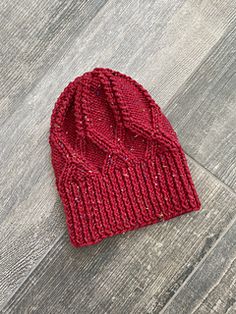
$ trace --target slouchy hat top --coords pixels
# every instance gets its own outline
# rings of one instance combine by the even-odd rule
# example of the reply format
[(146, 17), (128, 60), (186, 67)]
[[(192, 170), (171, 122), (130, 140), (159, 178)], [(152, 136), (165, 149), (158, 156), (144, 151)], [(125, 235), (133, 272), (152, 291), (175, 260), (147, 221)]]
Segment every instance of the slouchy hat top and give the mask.
[(90, 245), (100, 242), (104, 238), (166, 220), (191, 211), (200, 209), (200, 202), (192, 180), (186, 159), (175, 132), (166, 117), (147, 91), (137, 82), (130, 77), (108, 68), (97, 68), (76, 78), (66, 87), (57, 100), (52, 113), (49, 141), (51, 148), (51, 157), (56, 179), (56, 185), (63, 204), (71, 243), (76, 247)]

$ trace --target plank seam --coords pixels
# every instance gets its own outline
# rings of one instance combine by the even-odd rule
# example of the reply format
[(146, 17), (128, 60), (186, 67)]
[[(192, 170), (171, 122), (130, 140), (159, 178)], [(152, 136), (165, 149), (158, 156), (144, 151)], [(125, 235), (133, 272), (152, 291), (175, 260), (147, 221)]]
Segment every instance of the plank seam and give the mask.
[(158, 314), (164, 314), (164, 312), (176, 297), (186, 285), (197, 271), (201, 266), (204, 262), (214, 250), (215, 248), (226, 234), (233, 225), (235, 224), (236, 220), (236, 216), (235, 216), (228, 225), (225, 229), (221, 234), (214, 244), (205, 255), (198, 264), (195, 268), (183, 283), (176, 292), (168, 301)]

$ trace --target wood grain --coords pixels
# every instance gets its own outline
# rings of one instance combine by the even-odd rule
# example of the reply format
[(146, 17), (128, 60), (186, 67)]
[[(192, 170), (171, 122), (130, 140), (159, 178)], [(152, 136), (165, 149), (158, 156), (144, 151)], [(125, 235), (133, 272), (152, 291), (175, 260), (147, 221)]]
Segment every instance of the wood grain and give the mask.
[(236, 112), (235, 108), (236, 98), (236, 37), (236, 21), (214, 47), (205, 59), (192, 74), (175, 97), (170, 100), (168, 108), (166, 110), (168, 117), (174, 126), (178, 134), (182, 144), (186, 151), (200, 163), (228, 185), (236, 192)]
[(236, 263), (236, 224), (234, 219), (231, 223), (229, 228), (222, 238), (219, 238), (215, 247), (192, 276), (183, 286), (161, 313), (166, 314), (174, 314), (179, 313), (183, 314), (188, 313), (230, 313), (236, 310), (236, 300), (235, 296), (236, 290), (235, 279)]
[[(161, 1), (33, 1), (0, 2), (0, 26), (1, 105), (0, 109), (1, 135), (1, 150), (0, 179), (1, 189), (0, 230), (1, 238), (0, 257), (0, 306), (4, 306), (4, 312), (13, 313), (77, 312), (88, 313), (94, 310), (100, 313), (128, 313), (151, 313), (160, 311), (171, 299), (193, 271), (197, 272), (199, 263), (210, 253), (235, 216), (235, 144), (235, 70), (235, 23), (236, 1), (173, 1), (169, 0)], [(106, 240), (101, 245), (80, 250), (71, 249), (67, 235), (63, 210), (55, 188), (49, 153), (48, 134), (50, 114), (56, 99), (66, 84), (76, 76), (96, 66), (111, 67), (131, 75), (146, 87), (167, 114), (175, 128), (186, 151), (190, 156), (191, 167), (204, 207), (204, 211), (125, 235)], [(199, 310), (204, 312), (204, 301), (205, 296), (199, 296)], [(229, 279), (232, 283), (227, 294), (234, 293), (234, 283), (229, 271)], [(216, 297), (221, 294), (221, 284), (214, 291)], [(222, 303), (217, 309), (224, 309), (228, 307)], [(229, 305), (233, 302), (229, 297)]]
[(51, 66), (58, 61), (64, 53), (69, 50), (70, 44), (87, 26), (108, 0), (87, 1), (83, 0), (77, 1), (73, 0), (65, 1), (49, 1), (45, 0), (39, 1), (31, 1), (29, 0), (19, 1), (4, 3), (0, 1), (1, 9), (1, 22), (0, 36), (1, 40), (0, 51), (0, 57), (1, 75), (0, 79), (1, 97), (1, 115), (0, 120), (2, 123), (12, 115), (15, 111), (19, 110), (19, 104), (24, 103), (25, 96), (37, 85), (37, 81), (42, 78)]

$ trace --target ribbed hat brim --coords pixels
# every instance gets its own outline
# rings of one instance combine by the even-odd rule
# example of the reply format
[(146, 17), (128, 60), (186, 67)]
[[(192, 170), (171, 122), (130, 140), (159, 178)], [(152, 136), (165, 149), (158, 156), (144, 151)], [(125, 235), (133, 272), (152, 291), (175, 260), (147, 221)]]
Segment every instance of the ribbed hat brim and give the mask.
[(170, 219), (188, 212), (200, 209), (200, 203), (190, 173), (185, 156), (181, 148), (172, 151), (168, 151), (157, 155), (155, 159), (131, 163), (125, 163), (118, 168), (114, 168), (106, 174), (102, 176), (91, 173), (83, 177), (78, 178), (78, 167), (72, 163), (64, 172), (59, 183), (61, 196), (64, 201), (64, 207), (69, 234), (71, 242), (75, 247), (89, 245), (97, 243), (107, 237), (112, 236), (162, 221)]

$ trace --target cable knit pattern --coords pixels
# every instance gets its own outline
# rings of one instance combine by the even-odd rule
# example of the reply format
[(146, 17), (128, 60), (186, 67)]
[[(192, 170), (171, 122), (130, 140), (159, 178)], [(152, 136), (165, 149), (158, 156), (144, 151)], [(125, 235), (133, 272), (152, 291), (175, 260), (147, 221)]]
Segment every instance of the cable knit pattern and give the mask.
[(59, 97), (52, 112), (49, 141), (51, 148), (52, 163), (56, 179), (56, 185), (63, 204), (71, 243), (76, 247), (90, 245), (100, 242), (104, 238), (166, 220), (191, 211), (200, 209), (200, 202), (193, 183), (184, 153), (178, 141), (177, 136), (169, 122), (148, 92), (138, 83), (129, 76), (107, 68), (96, 68), (92, 71), (85, 73), (77, 78), (66, 87)]

